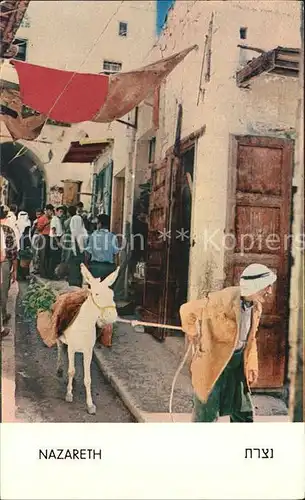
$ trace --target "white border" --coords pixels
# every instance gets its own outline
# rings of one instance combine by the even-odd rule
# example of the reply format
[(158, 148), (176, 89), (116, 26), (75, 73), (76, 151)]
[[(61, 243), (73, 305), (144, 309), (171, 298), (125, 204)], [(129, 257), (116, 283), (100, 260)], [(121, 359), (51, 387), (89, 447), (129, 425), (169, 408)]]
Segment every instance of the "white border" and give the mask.
[[(290, 500), (304, 497), (305, 467), (304, 440), (304, 424), (278, 423), (236, 424), (96, 424), (13, 424), (1, 424), (1, 496), (2, 500), (111, 499), (208, 499)], [(38, 448), (87, 448), (102, 449), (103, 456), (102, 460), (38, 460)], [(245, 459), (245, 448), (273, 448), (273, 459)]]

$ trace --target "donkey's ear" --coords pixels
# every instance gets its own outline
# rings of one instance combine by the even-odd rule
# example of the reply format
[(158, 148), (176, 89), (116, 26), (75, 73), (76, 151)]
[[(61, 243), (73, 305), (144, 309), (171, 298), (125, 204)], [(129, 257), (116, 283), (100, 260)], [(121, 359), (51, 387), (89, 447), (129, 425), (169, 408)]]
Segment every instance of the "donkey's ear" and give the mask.
[(109, 287), (115, 282), (117, 278), (119, 273), (120, 268), (118, 265), (117, 269), (103, 280), (102, 283)]
[(89, 283), (88, 284), (92, 283), (92, 282), (94, 279), (92, 275), (85, 265), (86, 264), (81, 263), (80, 266), (81, 273), (85, 282)]

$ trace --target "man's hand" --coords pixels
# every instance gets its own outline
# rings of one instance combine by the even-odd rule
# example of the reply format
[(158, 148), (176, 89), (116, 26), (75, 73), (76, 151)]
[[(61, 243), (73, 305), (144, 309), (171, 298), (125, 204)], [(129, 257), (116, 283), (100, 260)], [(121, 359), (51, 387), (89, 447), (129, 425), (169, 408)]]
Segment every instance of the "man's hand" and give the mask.
[(248, 381), (251, 386), (253, 384), (257, 381), (258, 377), (258, 372), (255, 370), (249, 370), (248, 375)]
[(199, 343), (199, 336), (197, 335), (187, 335), (186, 333), (186, 337), (188, 342), (189, 343), (195, 346)]
[(195, 347), (200, 341), (200, 326), (199, 324), (197, 315), (193, 313), (190, 313), (187, 319), (188, 320), (188, 324), (191, 328), (186, 332), (186, 337), (188, 341), (188, 343), (193, 344)]

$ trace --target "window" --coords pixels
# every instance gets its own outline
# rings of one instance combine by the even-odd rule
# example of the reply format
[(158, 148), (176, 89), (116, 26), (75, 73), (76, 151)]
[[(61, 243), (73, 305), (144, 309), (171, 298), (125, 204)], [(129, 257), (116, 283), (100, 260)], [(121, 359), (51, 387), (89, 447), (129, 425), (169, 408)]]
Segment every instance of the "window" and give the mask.
[(26, 60), (27, 50), (27, 40), (19, 38), (16, 38), (13, 43), (13, 44), (18, 46), (18, 52), (14, 59), (22, 61), (24, 61)]
[(122, 63), (111, 61), (104, 60), (103, 65), (103, 73), (107, 75), (114, 74), (121, 71), (122, 67)]
[(149, 159), (148, 157), (149, 164), (151, 164), (155, 162), (155, 157), (156, 141), (156, 137), (153, 137), (149, 142)]
[(240, 27), (240, 39), (245, 40), (247, 37), (247, 28), (245, 27)]
[(119, 22), (119, 36), (126, 37), (127, 35), (128, 26), (126, 22)]

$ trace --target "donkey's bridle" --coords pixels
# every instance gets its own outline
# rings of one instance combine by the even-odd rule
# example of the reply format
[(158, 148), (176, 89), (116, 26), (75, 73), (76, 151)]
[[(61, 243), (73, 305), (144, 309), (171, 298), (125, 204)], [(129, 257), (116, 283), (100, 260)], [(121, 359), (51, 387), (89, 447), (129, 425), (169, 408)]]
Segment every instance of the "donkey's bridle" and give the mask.
[(97, 304), (91, 292), (89, 292), (89, 296), (90, 295), (93, 302), (96, 307), (102, 312), (105, 310), (110, 309), (116, 309), (116, 307), (112, 305), (106, 306), (104, 306), (102, 307)]

